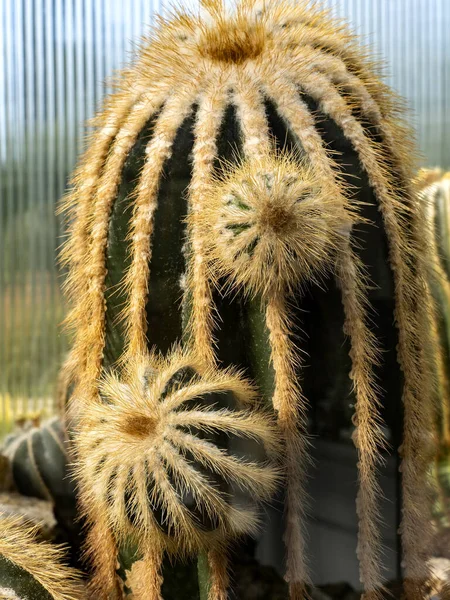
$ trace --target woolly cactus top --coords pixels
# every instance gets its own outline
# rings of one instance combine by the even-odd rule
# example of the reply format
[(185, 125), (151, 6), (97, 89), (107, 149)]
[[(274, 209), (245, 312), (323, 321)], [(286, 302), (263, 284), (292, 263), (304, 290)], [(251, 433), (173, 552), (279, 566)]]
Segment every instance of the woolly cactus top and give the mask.
[[(214, 338), (220, 334), (213, 291), (220, 278), (234, 291), (249, 296), (261, 293), (275, 382), (272, 400), (286, 444), (288, 488), (287, 573), (293, 599), (301, 595), (308, 577), (304, 561), (305, 545), (300, 516), (304, 511), (304, 467), (308, 458), (305, 403), (298, 371), (300, 360), (291, 336), (290, 301), (309, 282), (316, 283), (324, 273), (331, 273), (342, 297), (345, 332), (350, 341), (351, 377), (356, 396), (354, 441), (359, 453), (360, 489), (357, 501), (361, 579), (370, 598), (378, 595), (382, 580), (378, 529), (378, 489), (375, 476), (383, 439), (380, 426), (379, 389), (374, 367), (383, 357), (369, 318), (369, 288), (364, 254), (357, 235), (373, 226), (385, 234), (395, 297), (395, 319), (398, 330), (398, 360), (404, 375), (403, 510), (402, 532), (409, 597), (421, 598), (420, 585), (428, 576), (425, 564), (428, 525), (426, 479), (432, 424), (430, 366), (428, 356), (430, 299), (424, 271), (427, 249), (422, 211), (411, 183), (413, 150), (410, 133), (403, 120), (402, 106), (380, 79), (377, 66), (370, 62), (346, 27), (305, 2), (243, 0), (229, 13), (220, 0), (204, 0), (201, 15), (178, 13), (160, 25), (143, 43), (135, 60), (118, 81), (118, 91), (107, 102), (74, 180), (67, 202), (73, 219), (64, 258), (69, 267), (68, 293), (74, 304), (68, 321), (75, 327), (75, 339), (67, 369), (76, 384), (75, 396), (82, 411), (98, 400), (98, 378), (109, 361), (110, 341), (116, 335), (122, 339), (114, 359), (126, 364), (146, 354), (157, 329), (177, 321), (178, 315), (168, 310), (165, 322), (150, 316), (149, 303), (162, 298), (155, 281), (183, 275), (186, 261), (186, 294), (189, 298), (189, 341), (201, 361), (213, 368), (217, 360)], [(127, 162), (139, 144), (142, 148), (139, 176), (127, 190)], [(360, 182), (353, 182), (339, 151), (349, 153)], [(166, 305), (177, 303), (182, 291), (163, 287)], [(164, 251), (173, 258), (161, 276), (156, 259)], [(186, 247), (182, 249), (182, 227), (187, 215)], [(169, 206), (173, 216), (161, 216), (160, 208)], [(365, 233), (364, 242), (382, 239)], [(122, 245), (114, 237), (122, 227)], [(224, 168), (223, 158), (234, 164)]]

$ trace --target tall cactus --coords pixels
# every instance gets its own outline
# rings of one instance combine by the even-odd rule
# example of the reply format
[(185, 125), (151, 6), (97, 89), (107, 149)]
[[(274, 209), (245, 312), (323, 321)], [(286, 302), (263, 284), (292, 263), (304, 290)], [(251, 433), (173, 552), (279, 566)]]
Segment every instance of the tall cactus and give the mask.
[(18, 517), (6, 517), (0, 514), (0, 598), (26, 600), (85, 600), (84, 587), (81, 583), (81, 573), (64, 565), (64, 553), (62, 549), (47, 542), (39, 542), (35, 540), (36, 528), (31, 528), (24, 525)]
[[(393, 425), (402, 395), (404, 418), (402, 445), (403, 520), (401, 528), (407, 598), (419, 599), (429, 575), (426, 567), (429, 533), (426, 475), (432, 448), (430, 298), (425, 271), (428, 252), (422, 209), (411, 183), (414, 151), (399, 103), (345, 26), (306, 2), (243, 0), (229, 13), (221, 0), (203, 0), (201, 15), (180, 12), (151, 33), (99, 117), (89, 147), (77, 171), (66, 203), (73, 222), (63, 257), (70, 270), (67, 288), (73, 307), (69, 319), (76, 336), (66, 370), (75, 387), (70, 411), (77, 430), (82, 505), (91, 525), (88, 544), (95, 563), (98, 594), (120, 593), (115, 573), (118, 535), (116, 517), (128, 526), (134, 521), (151, 524), (156, 533), (148, 539), (163, 539), (166, 551), (174, 545), (162, 529), (161, 513), (180, 534), (180, 549), (191, 542), (176, 524), (188, 506), (161, 500), (165, 493), (178, 496), (176, 479), (164, 476), (165, 460), (145, 478), (145, 447), (157, 427), (155, 402), (165, 404), (165, 394), (193, 398), (185, 375), (165, 393), (162, 381), (174, 372), (173, 345), (184, 342), (187, 367), (194, 359), (201, 382), (216, 381), (228, 367), (241, 369), (274, 408), (285, 447), (287, 576), (292, 600), (303, 597), (308, 579), (304, 525), (306, 504), (305, 475), (309, 457), (308, 402), (317, 403), (331, 383), (315, 371), (333, 371), (332, 356), (324, 359), (323, 344), (347, 348), (355, 401), (355, 443), (359, 458), (358, 516), (360, 573), (366, 599), (378, 598), (382, 587), (379, 494), (376, 472), (384, 442), (381, 425), (383, 416)], [(226, 599), (225, 551), (233, 528), (225, 510), (209, 512), (221, 522), (216, 544), (202, 544), (209, 552), (209, 599)], [(119, 478), (105, 446), (104, 458), (96, 449), (111, 430), (115, 403), (123, 408), (123, 421), (114, 421), (115, 435), (135, 438), (136, 462), (127, 485), (124, 470)], [(211, 444), (216, 448), (233, 421), (237, 438), (246, 436), (238, 425), (248, 418), (234, 398), (231, 406), (217, 411)], [(160, 598), (159, 554), (149, 550), (145, 569), (154, 598)], [(258, 412), (254, 438), (269, 454), (272, 425)], [(105, 395), (98, 383), (104, 371), (115, 365), (123, 368), (123, 381), (116, 378)], [(184, 481), (187, 490), (202, 482), (199, 456), (187, 465), (195, 471)], [(189, 435), (203, 439), (202, 424), (185, 416)], [(340, 321), (339, 339), (327, 339), (327, 324)], [(114, 516), (102, 508), (111, 489), (125, 491), (111, 497)], [(229, 460), (238, 460), (232, 441), (221, 448)], [(145, 365), (151, 375), (148, 382), (129, 365)], [(236, 374), (226, 396), (246, 384)], [(191, 510), (206, 510), (198, 489)], [(200, 395), (201, 413), (211, 407), (206, 396)], [(167, 356), (162, 371), (155, 351)], [(173, 460), (187, 457), (179, 445)], [(219, 463), (210, 464), (215, 477), (220, 473)], [(269, 478), (272, 465), (262, 462)], [(250, 485), (245, 492), (260, 497)], [(102, 502), (91, 502), (96, 493)]]

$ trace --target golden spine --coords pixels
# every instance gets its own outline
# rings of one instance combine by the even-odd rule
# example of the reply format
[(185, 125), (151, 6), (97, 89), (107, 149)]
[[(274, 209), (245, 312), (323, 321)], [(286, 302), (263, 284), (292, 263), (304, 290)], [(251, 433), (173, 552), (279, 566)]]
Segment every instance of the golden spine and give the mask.
[[(305, 489), (306, 469), (309, 462), (305, 402), (295, 372), (295, 367), (298, 362), (289, 334), (289, 323), (286, 304), (286, 290), (270, 291), (267, 300), (262, 300), (266, 306), (266, 320), (271, 348), (271, 359), (275, 373), (275, 383), (272, 401), (286, 446), (286, 475), (287, 479), (285, 544), (287, 549), (286, 568), (286, 579), (289, 584), (290, 600), (303, 600), (306, 590), (306, 584), (310, 582), (305, 560), (306, 548), (304, 524), (307, 501), (307, 495)], [(236, 104), (241, 117), (245, 160), (257, 163), (271, 151), (267, 122), (261, 92), (244, 77), (238, 83), (236, 91)]]
[(208, 563), (211, 575), (210, 576), (208, 599), (211, 600), (228, 600), (228, 591), (230, 580), (228, 572), (228, 557), (225, 549), (213, 549), (208, 552)]
[(306, 471), (309, 462), (307, 433), (306, 400), (302, 395), (295, 372), (295, 368), (299, 361), (289, 334), (289, 319), (285, 296), (278, 294), (268, 299), (266, 311), (266, 321), (269, 332), (271, 345), (271, 357), (275, 372), (275, 388), (273, 404), (278, 416), (278, 422), (286, 443), (286, 466), (287, 478), (285, 543), (287, 548), (286, 579), (289, 582), (290, 600), (303, 600), (306, 594), (306, 586), (310, 581), (305, 559), (306, 553), (306, 544), (304, 528), (305, 513), (308, 501), (305, 489)]
[(345, 319), (344, 332), (350, 337), (352, 366), (350, 376), (353, 382), (357, 400), (354, 417), (355, 430), (353, 440), (358, 453), (359, 487), (356, 504), (359, 527), (357, 554), (360, 566), (360, 578), (364, 586), (364, 598), (368, 600), (377, 600), (383, 598), (382, 555), (381, 533), (378, 526), (380, 520), (379, 505), (382, 494), (376, 475), (376, 470), (380, 461), (380, 452), (386, 445), (382, 432), (379, 411), (379, 390), (373, 374), (373, 365), (379, 361), (378, 343), (367, 323), (367, 297), (364, 272), (349, 243), (338, 259), (337, 273), (342, 292)]
[[(191, 253), (188, 275), (188, 288), (192, 298), (191, 316), (188, 328), (192, 335), (193, 348), (207, 365), (215, 365), (213, 331), (214, 320), (213, 313), (211, 285), (209, 280), (202, 231), (201, 215), (211, 185), (213, 164), (217, 153), (216, 140), (221, 123), (227, 97), (223, 87), (215, 81), (205, 92), (200, 102), (195, 129), (195, 140), (193, 152), (193, 172), (189, 192), (190, 218), (189, 216)], [(218, 600), (225, 599), (227, 594), (228, 578), (223, 575), (226, 573), (227, 557), (226, 551), (217, 550), (208, 551), (208, 560), (211, 580), (209, 594), (210, 600)]]
[(129, 292), (127, 304), (124, 310), (124, 318), (127, 326), (126, 347), (126, 357), (143, 356), (146, 351), (146, 329), (145, 308), (148, 292), (148, 283), (150, 272), (149, 262), (151, 257), (151, 238), (153, 226), (153, 217), (156, 207), (158, 187), (164, 163), (171, 155), (171, 150), (175, 136), (179, 127), (191, 108), (197, 96), (198, 81), (194, 81), (187, 89), (173, 94), (167, 101), (156, 123), (154, 133), (146, 151), (147, 158), (138, 185), (134, 210), (132, 228), (129, 237), (132, 241), (131, 264), (126, 274), (124, 284)]
[(81, 485), (80, 502), (81, 508), (86, 516), (89, 524), (89, 529), (87, 533), (85, 547), (85, 556), (92, 570), (92, 574), (89, 580), (88, 588), (91, 596), (100, 600), (122, 600), (122, 589), (116, 573), (117, 565), (117, 544), (109, 528), (104, 512), (97, 510), (88, 502), (84, 500), (88, 496)]
[(213, 312), (211, 291), (206, 260), (201, 218), (211, 185), (213, 164), (217, 154), (216, 140), (221, 123), (227, 97), (224, 87), (220, 85), (221, 78), (218, 73), (219, 86), (216, 81), (211, 82), (201, 98), (195, 128), (195, 140), (193, 152), (193, 173), (189, 191), (189, 200), (190, 214), (189, 219), (190, 261), (188, 275), (188, 287), (192, 297), (192, 312), (189, 328), (192, 335), (192, 342), (196, 351), (208, 365), (215, 364), (213, 345)]
[(161, 571), (161, 567), (164, 553), (158, 544), (152, 543), (145, 551), (142, 559), (138, 561), (133, 565), (129, 580), (133, 594), (133, 600), (164, 600), (162, 595), (161, 588), (163, 581)]

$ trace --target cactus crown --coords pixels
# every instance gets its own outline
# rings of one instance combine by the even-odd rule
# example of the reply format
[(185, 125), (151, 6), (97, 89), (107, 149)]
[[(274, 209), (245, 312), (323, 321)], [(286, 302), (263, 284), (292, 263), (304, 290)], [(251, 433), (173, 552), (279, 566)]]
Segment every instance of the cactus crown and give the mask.
[[(214, 286), (224, 280), (236, 293), (261, 294), (275, 378), (273, 401), (286, 444), (288, 530), (285, 537), (288, 548), (287, 571), (293, 599), (299, 596), (307, 579), (302, 519), (305, 503), (304, 470), (308, 460), (305, 405), (298, 373), (300, 360), (291, 336), (290, 297), (309, 282), (312, 286), (324, 271), (332, 273), (342, 293), (346, 334), (350, 338), (353, 382), (356, 396), (355, 441), (359, 454), (360, 484), (357, 506), (360, 528), (359, 554), (362, 580), (367, 594), (374, 598), (381, 586), (380, 545), (378, 530), (378, 489), (375, 476), (383, 439), (380, 426), (379, 391), (373, 368), (380, 359), (379, 344), (369, 324), (368, 279), (358, 248), (358, 233), (367, 223), (350, 181), (344, 177), (339, 150), (354, 152), (383, 219), (377, 226), (385, 228), (396, 295), (395, 319), (399, 332), (398, 359), (404, 373), (403, 397), (405, 412), (403, 455), (408, 468), (403, 471), (404, 508), (402, 529), (406, 576), (412, 597), (419, 597), (415, 582), (428, 578), (423, 555), (428, 526), (425, 478), (430, 450), (431, 410), (427, 398), (431, 388), (429, 359), (417, 342), (430, 349), (428, 318), (430, 300), (423, 267), (427, 253), (421, 208), (411, 184), (413, 148), (399, 102), (380, 80), (377, 66), (370, 62), (347, 28), (307, 2), (242, 0), (230, 14), (219, 0), (204, 1), (200, 16), (180, 12), (161, 24), (143, 43), (133, 65), (126, 71), (97, 121), (96, 132), (75, 176), (67, 204), (73, 219), (63, 259), (69, 266), (68, 293), (74, 304), (68, 320), (75, 327), (75, 342), (67, 367), (76, 381), (76, 398), (85, 413), (99, 398), (98, 379), (108, 352), (108, 336), (120, 329), (125, 343), (117, 358), (125, 365), (146, 354), (157, 321), (148, 327), (148, 296), (155, 298), (153, 259), (160, 249), (152, 244), (160, 208), (178, 164), (191, 155), (187, 178), (186, 293), (189, 303), (189, 342), (199, 360), (210, 368), (216, 363)], [(129, 255), (113, 258), (108, 245), (115, 228), (111, 225), (124, 208), (116, 202), (126, 178), (127, 159), (137, 144), (145, 144), (145, 155), (132, 195), (132, 210), (123, 244)], [(110, 316), (113, 294), (119, 295), (123, 308), (118, 322)], [(330, 140), (321, 126), (321, 118), (329, 119), (336, 131)], [(222, 157), (232, 160), (236, 152), (242, 160), (235, 169), (224, 167)], [(113, 260), (121, 265), (123, 279), (111, 280)], [(331, 147), (337, 136), (344, 138), (345, 148)], [(236, 149), (231, 154), (226, 136), (230, 130)], [(98, 561), (102, 553), (93, 549)]]

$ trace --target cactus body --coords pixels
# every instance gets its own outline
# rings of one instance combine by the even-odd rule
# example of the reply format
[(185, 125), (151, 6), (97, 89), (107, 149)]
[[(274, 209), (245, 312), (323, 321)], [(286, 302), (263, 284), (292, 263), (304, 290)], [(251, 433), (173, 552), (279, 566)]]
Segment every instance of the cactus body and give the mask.
[[(343, 392), (355, 394), (354, 441), (359, 453), (360, 485), (357, 501), (361, 578), (367, 598), (377, 598), (382, 585), (376, 469), (384, 442), (381, 426), (383, 416), (399, 438), (398, 407), (404, 397), (402, 540), (408, 598), (420, 599), (428, 574), (424, 558), (427, 552), (428, 525), (426, 479), (432, 431), (429, 313), (431, 302), (424, 272), (425, 246), (421, 208), (410, 182), (412, 146), (398, 104), (346, 29), (319, 10), (283, 1), (261, 3), (245, 0), (229, 15), (219, 0), (204, 1), (205, 16), (179, 15), (164, 23), (147, 41), (98, 120), (98, 128), (76, 174), (68, 203), (74, 219), (64, 257), (70, 268), (68, 292), (74, 304), (68, 321), (75, 327), (75, 341), (67, 369), (75, 384), (72, 418), (77, 422), (78, 451), (86, 466), (81, 474), (83, 507), (92, 524), (89, 546), (97, 571), (97, 589), (119, 593), (115, 573), (117, 536), (104, 512), (91, 508), (93, 477), (86, 476), (90, 455), (84, 443), (92, 430), (91, 412), (110, 408), (97, 383), (104, 369), (148, 360), (150, 350), (170, 357), (173, 345), (182, 342), (206, 368), (218, 374), (230, 366), (243, 370), (274, 409), (285, 448), (287, 577), (292, 599), (302, 598), (308, 578), (304, 532), (305, 476), (309, 455), (307, 399), (315, 406), (335, 390), (337, 355), (350, 385), (341, 384)], [(223, 567), (224, 536), (220, 545), (209, 552), (210, 599), (226, 599), (227, 576)], [(148, 550), (149, 587), (155, 599), (161, 597), (154, 568), (158, 558)], [(141, 513), (136, 494), (131, 503)]]

